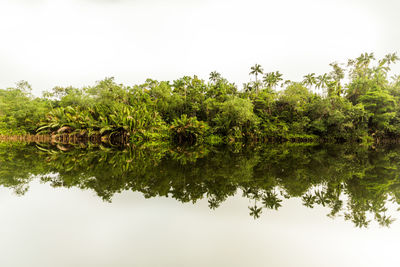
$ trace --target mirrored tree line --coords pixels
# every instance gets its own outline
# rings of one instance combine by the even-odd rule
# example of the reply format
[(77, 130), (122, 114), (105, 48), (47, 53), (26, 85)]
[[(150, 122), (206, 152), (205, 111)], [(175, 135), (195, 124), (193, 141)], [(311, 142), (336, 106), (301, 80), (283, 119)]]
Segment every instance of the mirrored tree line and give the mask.
[(152, 146), (132, 149), (127, 147), (118, 150), (100, 146), (82, 148), (78, 145), (69, 147), (55, 147), (51, 145), (43, 145), (0, 143), (0, 184), (5, 187), (14, 189), (16, 193), (22, 195), (27, 191), (32, 180), (37, 179), (54, 187), (77, 188), (84, 190), (92, 190), (105, 201), (112, 201), (113, 195), (129, 190), (142, 193), (146, 198), (159, 197), (171, 197), (181, 202), (195, 202), (206, 198), (211, 209), (217, 208), (230, 197), (240, 193), (250, 201), (249, 214), (256, 219), (269, 210), (279, 210), (286, 198), (299, 198), (306, 207), (312, 208), (319, 205), (329, 208), (328, 216), (333, 217), (342, 216), (359, 227), (367, 227), (373, 219), (383, 226), (389, 226), (394, 219), (388, 215), (387, 207), (389, 203), (400, 204), (400, 147), (367, 148), (348, 144), (344, 145), (318, 146), (289, 144), (239, 147), (229, 146), (221, 148), (204, 146), (188, 147)]

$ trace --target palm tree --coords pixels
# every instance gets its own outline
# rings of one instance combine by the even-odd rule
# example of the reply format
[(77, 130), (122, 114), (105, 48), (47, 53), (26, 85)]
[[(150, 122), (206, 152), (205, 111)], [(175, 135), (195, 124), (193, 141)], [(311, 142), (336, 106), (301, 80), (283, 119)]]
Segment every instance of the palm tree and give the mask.
[[(400, 58), (398, 57), (396, 53), (392, 53), (385, 55), (385, 57), (383, 59), (379, 60), (379, 64), (378, 68), (381, 69), (382, 69), (386, 72), (390, 71), (390, 65), (397, 62)], [(386, 65), (385, 67), (383, 66)]]
[(283, 85), (289, 86), (290, 85), (293, 83), (291, 80), (285, 80), (283, 83)]
[(251, 68), (251, 72), (248, 74), (253, 75), (255, 75), (255, 79), (257, 82), (257, 78), (258, 74), (262, 74), (263, 72), (263, 70), (261, 66), (262, 65), (256, 64), (252, 67)]
[(400, 60), (400, 59), (397, 55), (397, 53), (390, 53), (392, 54), (388, 53), (390, 54), (385, 55), (384, 59), (385, 59), (388, 65), (389, 65), (396, 62), (396, 61)]
[(365, 54), (361, 54), (356, 60), (356, 65), (359, 66), (366, 68), (368, 67), (371, 61), (375, 59), (374, 54), (372, 53), (363, 53)]
[(210, 73), (209, 77), (210, 81), (212, 81), (215, 85), (221, 78), (221, 74), (215, 71), (214, 71)]
[(316, 88), (318, 89), (322, 89), (320, 88), (325, 89), (327, 86), (328, 81), (329, 83), (330, 77), (329, 75), (325, 73), (326, 74), (320, 75), (317, 77), (316, 78)]
[(282, 76), (284, 75), (282, 74), (278, 71), (276, 71), (275, 74), (276, 85), (278, 85), (279, 82), (283, 80)]
[(391, 77), (392, 79), (392, 84), (395, 86), (400, 85), (400, 75), (395, 75)]
[(310, 90), (311, 90), (312, 85), (316, 84), (316, 80), (315, 73), (310, 73), (312, 74), (308, 74), (302, 77), (304, 78), (304, 79), (302, 83), (307, 86), (310, 86)]
[(250, 93), (253, 89), (250, 83), (243, 83), (243, 87), (244, 91)]
[(265, 84), (268, 88), (273, 89), (279, 84), (279, 82), (283, 80), (282, 78), (282, 74), (278, 71), (274, 72), (267, 73), (263, 76), (263, 80)]
[(339, 66), (339, 63), (335, 62), (331, 63), (330, 64), (330, 65), (333, 69), (334, 70), (330, 72), (330, 77), (333, 78), (334, 82), (332, 85), (334, 84), (335, 93), (339, 96), (341, 95), (341, 86), (340, 82), (344, 77), (345, 76), (344, 69)]
[(258, 91), (258, 78), (257, 80), (258, 74), (262, 74), (263, 72), (263, 70), (261, 66), (262, 65), (256, 64), (252, 67), (251, 68), (251, 72), (248, 74), (253, 75), (255, 75), (255, 79), (256, 91)]
[(261, 85), (262, 87), (262, 82), (260, 81), (255, 81), (254, 83), (253, 81), (253, 86), (255, 89), (255, 90), (257, 94)]

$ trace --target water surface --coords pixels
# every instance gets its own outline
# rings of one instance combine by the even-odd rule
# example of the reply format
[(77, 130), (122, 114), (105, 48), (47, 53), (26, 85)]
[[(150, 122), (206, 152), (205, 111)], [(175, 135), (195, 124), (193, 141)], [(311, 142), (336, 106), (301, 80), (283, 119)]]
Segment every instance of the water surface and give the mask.
[(101, 147), (77, 147), (2, 143), (0, 147), (0, 216), (0, 236), (1, 266), (386, 266), (400, 263), (396, 254), (400, 223), (394, 219), (398, 218), (400, 149), (393, 147), (367, 149), (356, 145), (309, 146), (289, 145), (256, 147), (194, 148), (153, 147), (129, 149), (117, 149)]

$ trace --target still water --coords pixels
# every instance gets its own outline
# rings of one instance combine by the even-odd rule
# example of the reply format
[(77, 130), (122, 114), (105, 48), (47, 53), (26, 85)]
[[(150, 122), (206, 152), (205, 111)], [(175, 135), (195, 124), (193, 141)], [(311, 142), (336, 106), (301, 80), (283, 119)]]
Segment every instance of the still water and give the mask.
[(256, 147), (194, 148), (147, 147), (124, 149), (115, 149), (103, 147), (78, 147), (0, 143), (0, 266), (398, 266), (400, 262), (397, 252), (400, 223), (397, 219), (400, 200), (400, 147), (365, 148), (355, 145), (314, 146), (288, 145)]

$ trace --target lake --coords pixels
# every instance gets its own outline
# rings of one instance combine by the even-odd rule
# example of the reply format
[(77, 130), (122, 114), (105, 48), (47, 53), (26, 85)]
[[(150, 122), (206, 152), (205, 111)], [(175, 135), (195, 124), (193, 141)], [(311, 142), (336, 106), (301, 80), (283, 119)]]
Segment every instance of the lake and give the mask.
[(397, 238), (400, 233), (399, 211), (400, 193), (400, 146), (391, 146), (366, 148), (356, 144), (322, 145), (289, 144), (256, 146), (242, 145), (219, 147), (171, 147), (152, 144), (140, 147), (113, 148), (94, 145), (65, 145), (10, 143), (0, 143), (0, 237), (0, 266), (319, 266), (395, 266), (400, 263), (397, 253)]

